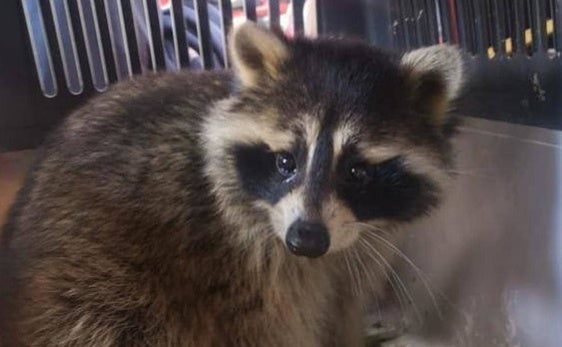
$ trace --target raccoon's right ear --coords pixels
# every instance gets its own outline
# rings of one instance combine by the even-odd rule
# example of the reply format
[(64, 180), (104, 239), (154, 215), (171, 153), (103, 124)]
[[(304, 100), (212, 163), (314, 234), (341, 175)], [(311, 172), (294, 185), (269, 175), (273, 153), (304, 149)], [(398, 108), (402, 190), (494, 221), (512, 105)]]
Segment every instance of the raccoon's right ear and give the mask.
[(457, 47), (448, 45), (436, 45), (432, 46), (420, 48), (407, 53), (401, 58), (401, 66), (406, 76), (413, 101), (418, 110), (430, 115), (435, 123), (440, 124), (444, 124), (447, 120), (445, 116), (451, 102), (458, 97), (462, 87), (464, 79), (464, 65), (461, 53)]
[(229, 38), (229, 51), (233, 67), (237, 75), (244, 87), (250, 88), (256, 86), (261, 78), (277, 79), (279, 75), (280, 69), (283, 64), (289, 57), (289, 50), (286, 43), (283, 38), (268, 30), (250, 21), (247, 21), (239, 27), (233, 30)]

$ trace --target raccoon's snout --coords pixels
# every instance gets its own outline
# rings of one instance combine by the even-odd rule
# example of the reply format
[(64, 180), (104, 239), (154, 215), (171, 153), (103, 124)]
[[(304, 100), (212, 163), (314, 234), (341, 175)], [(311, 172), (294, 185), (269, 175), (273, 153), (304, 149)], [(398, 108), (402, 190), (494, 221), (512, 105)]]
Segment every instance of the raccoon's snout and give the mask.
[(286, 244), (289, 250), (294, 254), (300, 256), (305, 256), (310, 258), (314, 258), (322, 256), (328, 251), (330, 244), (330, 237), (327, 229), (323, 224), (297, 220), (290, 226), (286, 235)]

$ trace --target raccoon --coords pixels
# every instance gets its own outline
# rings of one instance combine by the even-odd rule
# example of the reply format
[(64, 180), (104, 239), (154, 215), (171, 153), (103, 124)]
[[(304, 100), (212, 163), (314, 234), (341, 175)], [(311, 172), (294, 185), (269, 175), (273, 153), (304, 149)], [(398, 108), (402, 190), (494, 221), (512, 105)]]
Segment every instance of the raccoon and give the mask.
[(229, 35), (229, 49), (234, 71), (188, 72), (137, 77), (97, 97), (70, 115), (46, 143), (3, 227), (1, 250), (0, 337), (2, 346), (359, 346), (363, 344), (362, 308), (383, 286), (391, 249), (379, 241), (381, 232), (394, 243), (403, 235), (401, 226), (430, 212), (438, 204), (446, 186), (452, 161), (450, 105), (460, 92), (463, 73), (461, 54), (454, 46), (433, 46), (394, 56), (360, 42), (337, 38), (288, 38), (248, 22)]

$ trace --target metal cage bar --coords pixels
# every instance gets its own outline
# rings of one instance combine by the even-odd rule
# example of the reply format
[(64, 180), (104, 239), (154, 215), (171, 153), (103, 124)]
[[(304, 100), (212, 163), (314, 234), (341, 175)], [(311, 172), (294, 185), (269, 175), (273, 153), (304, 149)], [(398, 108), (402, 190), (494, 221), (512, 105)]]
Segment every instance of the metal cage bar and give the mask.
[(458, 27), (459, 43), (460, 47), (464, 48), (467, 52), (472, 52), (471, 42), (472, 43), (471, 35), (469, 31), (469, 26), (471, 25), (471, 21), (467, 21), (466, 15), (467, 9), (464, 1), (462, 1), (457, 3), (456, 9), (457, 11)]
[(524, 41), (526, 52), (526, 54), (531, 55), (536, 51), (536, 46), (537, 42), (534, 22), (535, 18), (533, 14), (533, 0), (525, 0), (523, 3), (523, 20), (525, 28), (524, 33)]
[(439, 8), (441, 21), (442, 35), (442, 40), (445, 42), (450, 42), (451, 38), (450, 14), (449, 7), (449, 0), (439, 0)]
[(413, 31), (411, 27), (410, 14), (409, 4), (409, 0), (398, 0), (399, 6), (399, 10), (402, 17), (398, 17), (402, 23), (405, 44), (404, 48), (408, 50), (412, 48), (412, 39)]
[(61, 48), (58, 43), (56, 37), (56, 28), (51, 6), (48, 3), (44, 2), (40, 3), (48, 44), (51, 49), (51, 58), (55, 77), (58, 87), (58, 95), (64, 94), (68, 95), (68, 89), (62, 87), (67, 85), (64, 76), (64, 69), (61, 54)]
[(106, 12), (104, 1), (94, 1), (95, 6), (95, 10), (98, 15), (97, 16), (98, 23), (104, 56), (105, 64), (106, 69), (109, 83), (114, 83), (117, 79), (117, 74), (115, 66), (115, 60), (113, 54), (113, 49), (111, 43), (108, 20), (105, 14)]
[(508, 20), (506, 12), (506, 8), (502, 1), (493, 1), (492, 6), (494, 10), (495, 15), (493, 18), (495, 19), (492, 23), (495, 33), (494, 37), (496, 42), (496, 54), (502, 57), (506, 56), (506, 44), (505, 44), (507, 36), (507, 26)]
[[(91, 81), (95, 90), (100, 91), (105, 91), (108, 86), (108, 80), (106, 64), (103, 48), (103, 44), (101, 41), (100, 32), (95, 5), (89, 0), (78, 0), (75, 4), (77, 5), (80, 19), (80, 25), (78, 28), (82, 34), (88, 61), (88, 70), (91, 76)], [(85, 76), (86, 80), (89, 77)]]
[(474, 18), (473, 16), (474, 23), (475, 39), (476, 46), (475, 44), (477, 54), (486, 54), (487, 47), (486, 42), (487, 44), (486, 33), (486, 24), (483, 17), (483, 11), (481, 2), (479, 0), (475, 0), (473, 3)]
[(135, 31), (135, 21), (131, 4), (130, 0), (120, 0), (123, 16), (123, 20), (125, 33), (127, 40), (127, 44), (129, 52), (129, 58), (131, 67), (133, 74), (141, 73), (141, 65), (137, 43), (137, 39)]
[(271, 27), (278, 27), (280, 24), (280, 15), (279, 0), (268, 0), (269, 21), (270, 28)]
[(415, 29), (416, 31), (416, 39), (418, 46), (430, 45), (431, 43), (429, 39), (428, 26), (429, 25), (428, 21), (427, 10), (425, 7), (425, 1), (413, 0), (412, 3), (412, 11)]
[(177, 52), (177, 56), (179, 60), (179, 67), (190, 67), (190, 62), (187, 39), (185, 33), (186, 28), (185, 24), (183, 4), (183, 0), (172, 0), (172, 5), (173, 19), (175, 30), (175, 41)]
[[(58, 93), (58, 86), (53, 65), (51, 48), (48, 43), (47, 35), (41, 9), (41, 5), (38, 1), (32, 2), (24, 0), (21, 4), (21, 11), (25, 18), (26, 31), (29, 44), (30, 52), (33, 58), (35, 65), (35, 74), (39, 83), (40, 88), (44, 96), (48, 98), (54, 98)], [(14, 43), (4, 37), (4, 51), (8, 51)], [(3, 20), (4, 23), (13, 18), (9, 17)], [(18, 58), (15, 62), (20, 62)], [(3, 39), (0, 35), (0, 40)]]
[(490, 0), (484, 0), (480, 7), (483, 25), (482, 28), (484, 39), (485, 46), (486, 50), (485, 53), (490, 59), (495, 57), (498, 50), (497, 43), (495, 35), (494, 18), (494, 8)]
[(515, 25), (514, 32), (516, 47), (516, 52), (523, 54), (527, 53), (526, 52), (525, 43), (524, 35), (525, 37), (525, 32), (524, 9), (524, 5), (522, 0), (515, 0), (514, 3), (514, 11)]
[(163, 44), (162, 30), (159, 10), (157, 0), (145, 0), (145, 8), (147, 16), (149, 27), (148, 29), (151, 43), (151, 50), (152, 56), (154, 60), (152, 63), (154, 69), (159, 70), (163, 70), (166, 68), (164, 47)]
[(211, 37), (207, 4), (206, 0), (194, 0), (194, 4), (196, 12), (197, 20), (197, 30), (199, 42), (199, 54), (202, 60), (203, 68), (208, 69), (213, 68)]
[(534, 9), (533, 13), (534, 19), (533, 24), (533, 37), (536, 43), (535, 45), (536, 51), (543, 52), (547, 51), (547, 45), (546, 20), (546, 0), (533, 0)]
[(554, 26), (555, 30), (554, 37), (556, 50), (559, 52), (562, 50), (562, 0), (554, 0), (554, 8), (553, 12)]
[(227, 40), (230, 29), (231, 31), (233, 21), (232, 16), (232, 8), (230, 0), (219, 0), (219, 8), (221, 16), (222, 45), (223, 49), (223, 55), (225, 59), (225, 67), (230, 67), (230, 62), (228, 54), (227, 44)]
[(256, 0), (243, 0), (243, 7), (245, 15), (247, 19), (253, 21), (257, 21), (256, 2)]
[(401, 0), (396, 0), (391, 2), (391, 8), (390, 12), (391, 12), (393, 42), (395, 47), (407, 47), (406, 37), (403, 19), (400, 17), (401, 11)]
[(294, 30), (295, 34), (303, 34), (304, 32), (304, 19), (303, 12), (304, 4), (304, 0), (292, 0), (293, 10), (293, 20)]
[(76, 1), (71, 1), (67, 3), (69, 7), (69, 12), (74, 15), (70, 15), (71, 23), (73, 28), (74, 36), (79, 65), (82, 72), (83, 92), (87, 92), (93, 90), (93, 76), (88, 60), (86, 45), (84, 38), (84, 31), (80, 20), (78, 2)]

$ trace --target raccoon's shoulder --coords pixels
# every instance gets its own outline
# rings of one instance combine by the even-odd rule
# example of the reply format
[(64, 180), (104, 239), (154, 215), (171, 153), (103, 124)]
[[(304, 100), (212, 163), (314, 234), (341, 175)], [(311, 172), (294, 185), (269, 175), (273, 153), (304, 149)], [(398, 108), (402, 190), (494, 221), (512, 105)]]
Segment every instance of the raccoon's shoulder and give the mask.
[[(184, 209), (181, 204), (186, 195), (184, 191), (197, 192), (193, 203), (210, 204), (207, 195), (199, 192), (205, 189), (201, 173), (203, 164), (198, 135), (202, 120), (215, 102), (229, 96), (232, 76), (227, 72), (187, 72), (137, 77), (130, 81), (116, 85), (106, 92), (92, 99), (71, 114), (50, 136), (41, 150), (41, 154), (20, 195), (19, 203), (13, 208), (6, 230), (7, 240), (13, 229), (25, 229), (25, 225), (36, 225), (45, 221), (64, 220), (73, 210), (91, 214), (95, 206), (117, 206), (123, 211), (139, 211), (152, 217), (168, 213), (162, 219), (171, 219)], [(163, 211), (160, 206), (169, 206)]]
[(175, 122), (183, 122), (184, 127), (197, 126), (205, 115), (207, 108), (215, 102), (228, 96), (230, 92), (232, 77), (228, 71), (208, 71), (202, 72), (185, 71), (178, 73), (169, 73), (139, 76), (129, 81), (115, 85), (106, 92), (93, 98), (80, 108), (73, 112), (51, 136), (47, 142), (47, 147), (61, 141), (67, 142), (93, 136), (99, 136), (130, 131), (132, 135), (141, 135), (145, 132), (157, 132), (162, 129), (163, 125)]

